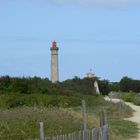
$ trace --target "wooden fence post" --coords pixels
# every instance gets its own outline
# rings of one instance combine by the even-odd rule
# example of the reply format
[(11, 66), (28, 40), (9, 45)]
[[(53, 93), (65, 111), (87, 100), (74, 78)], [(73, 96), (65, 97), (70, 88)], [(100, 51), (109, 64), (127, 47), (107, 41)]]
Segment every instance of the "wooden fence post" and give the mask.
[(103, 113), (104, 125), (108, 125), (107, 116), (106, 117), (106, 112), (107, 111), (103, 110)]
[(42, 122), (38, 123), (40, 124), (40, 140), (44, 140), (44, 123)]
[(109, 140), (109, 133), (108, 130), (109, 132), (108, 127), (108, 123), (107, 119), (106, 112), (104, 109), (103, 111), (101, 111), (100, 119), (100, 123), (99, 136), (99, 140)]
[(87, 120), (86, 107), (85, 100), (82, 100), (82, 110), (83, 124), (83, 130), (86, 131), (87, 129)]
[(102, 112), (101, 110), (100, 117), (100, 125), (101, 127), (108, 124), (106, 113), (106, 111), (104, 109)]
[(91, 134), (92, 132), (91, 136), (92, 136), (91, 140), (98, 140), (99, 134), (99, 128), (96, 128), (92, 129), (92, 130)]

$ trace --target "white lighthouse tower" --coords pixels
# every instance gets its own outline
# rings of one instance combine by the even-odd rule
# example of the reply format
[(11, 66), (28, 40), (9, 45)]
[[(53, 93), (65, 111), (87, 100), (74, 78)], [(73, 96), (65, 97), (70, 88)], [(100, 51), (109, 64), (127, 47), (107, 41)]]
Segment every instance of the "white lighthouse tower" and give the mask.
[(59, 81), (59, 75), (58, 60), (58, 50), (59, 50), (57, 46), (57, 44), (54, 40), (52, 43), (52, 47), (50, 48), (51, 52), (51, 79), (52, 83), (54, 83), (58, 81)]

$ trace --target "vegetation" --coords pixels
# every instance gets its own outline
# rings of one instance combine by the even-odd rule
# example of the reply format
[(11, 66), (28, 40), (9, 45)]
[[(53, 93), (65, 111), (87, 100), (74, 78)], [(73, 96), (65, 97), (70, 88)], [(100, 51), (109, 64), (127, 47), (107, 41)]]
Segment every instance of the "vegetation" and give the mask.
[(44, 122), (45, 128), (45, 135), (49, 136), (56, 135), (60, 134), (67, 133), (81, 129), (81, 119), (78, 118), (70, 109), (54, 108), (27, 107), (23, 107), (21, 108), (17, 108), (10, 110), (1, 110), (0, 117), (1, 117), (0, 124), (0, 131), (1, 129), (0, 135), (0, 139), (5, 140), (3, 139), (14, 140), (19, 140), (33, 138), (38, 138), (39, 136), (39, 122), (42, 121)]
[(120, 96), (120, 98), (124, 100), (125, 101), (134, 103), (135, 105), (139, 105), (140, 107), (140, 97), (137, 93), (131, 92), (124, 92), (126, 93), (121, 93)]
[[(39, 122), (42, 121), (45, 123), (45, 133), (48, 136), (63, 134), (73, 132), (82, 129), (82, 117), (81, 113), (82, 111), (81, 104), (81, 100), (84, 99), (86, 100), (88, 111), (87, 109), (88, 117), (88, 128), (99, 127), (99, 114), (102, 109), (106, 109), (110, 127), (111, 129), (111, 137), (113, 140), (117, 140), (118, 137), (114, 138), (113, 137), (119, 134), (122, 139), (123, 140), (127, 137), (123, 133), (129, 132), (127, 130), (128, 124), (124, 122), (123, 124), (123, 118), (132, 115), (132, 111), (129, 107), (125, 107), (125, 108), (121, 113), (118, 104), (109, 103), (104, 100), (102, 96), (85, 95), (79, 95), (75, 97), (74, 96), (48, 95), (39, 94), (27, 95), (21, 95), (23, 94), (15, 95), (11, 100), (12, 93), (11, 95), (7, 94), (8, 95), (1, 95), (2, 97), (0, 100), (2, 104), (6, 103), (6, 105), (11, 104), (8, 102), (14, 101), (14, 97), (18, 99), (20, 95), (24, 96), (25, 101), (27, 97), (27, 103), (21, 106), (17, 107), (16, 106), (12, 107), (6, 106), (1, 108), (0, 113), (0, 139), (5, 140), (14, 140), (30, 138), (39, 137)], [(130, 131), (130, 136), (134, 136), (138, 131)], [(134, 127), (131, 129), (137, 130), (136, 125), (132, 123)], [(121, 121), (120, 126), (118, 128), (118, 119)], [(65, 105), (68, 101), (72, 103), (68, 105)], [(123, 131), (119, 128), (121, 127), (125, 127)], [(48, 106), (47, 103), (51, 103)], [(57, 102), (57, 104), (53, 103)]]
[[(0, 140), (15, 140), (38, 137), (39, 135), (39, 122), (42, 121), (45, 123), (45, 135), (50, 136), (56, 135), (73, 132), (82, 129), (81, 100), (86, 100), (88, 111), (88, 128), (99, 127), (99, 116), (101, 109), (106, 109), (111, 133), (111, 139), (116, 140), (124, 140), (129, 137), (125, 134), (129, 132), (130, 137), (136, 136), (138, 130), (136, 124), (128, 121), (123, 120), (124, 117), (128, 117), (132, 115), (132, 111), (129, 107), (125, 106), (124, 108), (120, 107), (120, 103), (116, 104), (110, 103), (104, 100), (103, 96), (96, 95), (94, 87), (94, 81), (98, 80), (99, 85), (101, 93), (105, 96), (109, 91), (113, 90), (118, 90), (120, 87), (119, 83), (111, 83), (107, 80), (100, 80), (97, 77), (89, 79), (90, 78), (85, 78), (81, 79), (77, 77), (61, 82), (53, 84), (46, 78), (33, 77), (33, 78), (20, 78), (5, 76), (0, 78)], [(132, 127), (128, 126), (132, 125)]]
[(140, 80), (135, 80), (131, 78), (125, 77), (123, 77), (120, 82), (120, 90), (124, 92), (127, 92), (132, 91), (137, 93), (140, 92)]
[(11, 92), (25, 94), (31, 94), (35, 93), (40, 94), (38, 93), (45, 94), (49, 94), (74, 95), (80, 95), (82, 94), (91, 95), (95, 94), (95, 90), (93, 84), (94, 86), (94, 81), (97, 80), (99, 81), (100, 90), (102, 93), (103, 94), (107, 94), (109, 91), (108, 84), (110, 83), (106, 80), (100, 80), (97, 78), (85, 78), (81, 79), (77, 77), (75, 77), (72, 79), (67, 80), (62, 82), (60, 82), (53, 84), (46, 78), (32, 77), (34, 78), (28, 77), (30, 78), (23, 78), (25, 77), (19, 78), (15, 77), (3, 76), (4, 77), (0, 77), (0, 94), (5, 94)]
[(108, 94), (111, 91), (118, 91), (127, 92), (132, 91), (137, 93), (140, 92), (140, 80), (135, 80), (131, 78), (127, 77), (123, 77), (120, 81), (121, 82), (110, 82), (107, 80), (101, 80), (97, 77), (91, 78), (85, 78), (81, 79), (77, 77), (72, 78), (74, 79), (69, 79), (65, 81), (56, 83), (57, 84), (52, 84), (47, 78), (31, 77), (26, 78), (24, 77), (20, 78), (16, 77), (2, 76), (4, 77), (0, 77), (0, 94), (5, 94), (11, 92), (25, 94), (41, 93), (42, 94), (52, 94), (71, 95), (80, 95), (82, 94), (91, 95), (95, 94), (95, 90), (93, 85), (95, 80), (97, 80), (98, 81), (101, 93), (104, 95)]
[[(117, 120), (110, 121), (111, 127), (110, 132), (112, 133), (111, 138), (111, 140), (123, 140), (125, 137), (125, 139), (129, 139), (136, 136), (138, 132), (137, 124), (130, 121), (115, 119)], [(117, 135), (117, 139), (116, 137)]]
[[(11, 94), (1, 95), (0, 96), (0, 107), (3, 108), (8, 108), (8, 109), (17, 107), (26, 106), (33, 107), (31, 106), (55, 107), (61, 107), (65, 108), (72, 107), (76, 107), (81, 105), (81, 101), (82, 99), (86, 100), (89, 106), (92, 106), (96, 104), (96, 102), (100, 102), (101, 106), (102, 105), (104, 104), (104, 100), (99, 96), (96, 95), (92, 96), (88, 95), (89, 96), (81, 95), (74, 96), (58, 95), (51, 95), (37, 94), (33, 94), (27, 95), (16, 93), (9, 93)], [(95, 102), (93, 102), (93, 97), (96, 98)]]

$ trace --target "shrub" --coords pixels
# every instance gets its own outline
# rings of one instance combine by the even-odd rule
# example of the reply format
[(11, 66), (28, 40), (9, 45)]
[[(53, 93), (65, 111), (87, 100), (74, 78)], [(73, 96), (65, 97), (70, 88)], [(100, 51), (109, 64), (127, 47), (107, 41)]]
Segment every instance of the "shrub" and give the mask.
[(102, 96), (82, 95), (73, 96), (59, 95), (55, 95), (37, 94), (29, 94), (12, 93), (8, 93), (10, 94), (0, 95), (0, 107), (8, 108), (12, 108), (22, 106), (42, 106), (49, 107), (47, 106), (62, 107), (76, 107), (81, 106), (81, 102), (83, 99), (86, 100), (88, 106), (92, 106), (103, 105), (105, 101), (104, 100)]
[(120, 98), (124, 100), (125, 101), (134, 103), (136, 105), (140, 105), (140, 98), (137, 93), (131, 92), (127, 92), (129, 93), (124, 93), (120, 94)]
[(129, 102), (133, 102), (133, 99), (136, 95), (137, 94), (133, 92), (129, 92), (127, 93), (121, 93), (120, 98), (124, 100), (125, 101)]

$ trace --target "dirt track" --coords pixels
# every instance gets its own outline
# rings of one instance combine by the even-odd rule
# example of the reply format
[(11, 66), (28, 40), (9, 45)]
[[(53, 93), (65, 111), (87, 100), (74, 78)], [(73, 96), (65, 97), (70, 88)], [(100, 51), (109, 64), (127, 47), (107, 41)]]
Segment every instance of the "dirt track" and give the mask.
[[(137, 106), (131, 103), (127, 102), (124, 103), (128, 105), (136, 112), (134, 112), (132, 117), (125, 119), (127, 120), (131, 120), (129, 121), (136, 122), (139, 126), (139, 130), (140, 128), (140, 106)], [(105, 100), (114, 102), (115, 103), (119, 102), (121, 100), (117, 99), (111, 99), (111, 101), (109, 97), (105, 97)], [(130, 140), (140, 140), (140, 129), (139, 132), (138, 138), (132, 139)]]
[[(134, 114), (133, 112), (133, 117), (128, 118), (125, 120), (131, 120), (129, 121), (136, 122), (139, 126), (139, 130), (140, 128), (140, 106), (137, 106), (131, 103), (126, 102), (126, 104), (130, 106), (133, 110), (135, 110)], [(140, 129), (139, 131), (139, 135), (137, 139), (131, 139), (134, 140), (140, 140)]]

